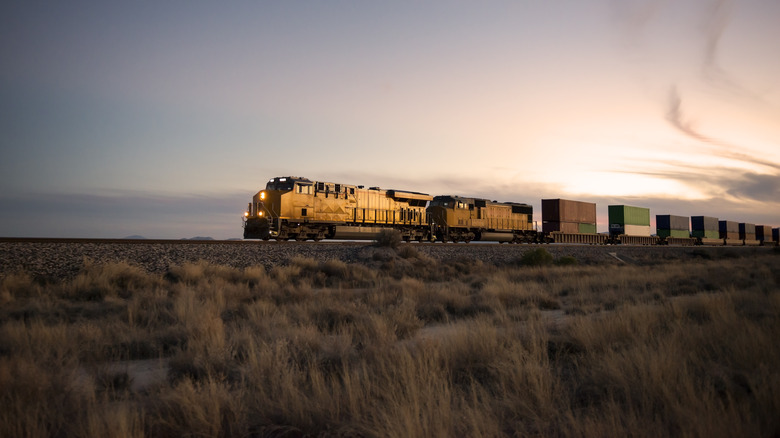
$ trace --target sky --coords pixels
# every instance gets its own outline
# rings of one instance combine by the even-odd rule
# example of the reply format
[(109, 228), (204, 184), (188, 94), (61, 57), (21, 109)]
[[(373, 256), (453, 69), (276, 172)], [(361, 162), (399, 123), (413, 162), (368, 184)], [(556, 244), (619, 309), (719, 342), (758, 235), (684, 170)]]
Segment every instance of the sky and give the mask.
[(530, 203), (535, 207), (535, 219), (541, 224), (541, 198), (565, 198), (598, 203), (599, 231), (607, 231), (607, 205), (622, 204), (651, 208), (651, 213), (708, 217), (780, 227), (780, 9), (778, 0), (692, 0), (426, 1), (190, 1), (76, 2), (11, 1), (0, 4), (0, 237), (121, 237), (138, 234), (149, 238), (240, 237), (243, 210), (270, 177), (296, 175), (315, 180)]

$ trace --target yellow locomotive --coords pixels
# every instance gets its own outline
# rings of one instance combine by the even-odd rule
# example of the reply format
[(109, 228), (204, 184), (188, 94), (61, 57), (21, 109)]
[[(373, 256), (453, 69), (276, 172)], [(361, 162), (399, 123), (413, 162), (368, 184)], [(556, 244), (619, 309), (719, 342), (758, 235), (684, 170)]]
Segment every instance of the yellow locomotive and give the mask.
[(474, 240), (481, 241), (487, 241), (510, 242), (515, 243), (536, 241), (537, 233), (533, 225), (533, 207), (527, 204), (505, 202), (501, 203), (484, 199), (455, 196), (436, 196), (432, 200), (427, 210), (433, 224), (435, 238), (440, 241), (467, 242)]
[(361, 186), (315, 181), (299, 177), (276, 177), (268, 181), (265, 189), (255, 194), (245, 213), (244, 224), (244, 238), (287, 240), (294, 239), (299, 241), (312, 240), (318, 241), (324, 238), (347, 239), (375, 239), (383, 229), (398, 229), (404, 240), (427, 240), (433, 237), (425, 209), (426, 205), (434, 197), (423, 193), (395, 190), (383, 190), (377, 187), (365, 188)]

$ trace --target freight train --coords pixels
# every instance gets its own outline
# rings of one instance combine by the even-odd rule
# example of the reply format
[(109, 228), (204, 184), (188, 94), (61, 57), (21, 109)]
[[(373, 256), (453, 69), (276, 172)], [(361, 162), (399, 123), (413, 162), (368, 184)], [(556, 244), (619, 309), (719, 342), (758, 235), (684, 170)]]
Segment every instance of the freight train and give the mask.
[[(448, 195), (434, 196), (419, 192), (316, 181), (300, 177), (287, 176), (269, 179), (265, 188), (254, 195), (243, 217), (244, 239), (315, 241), (326, 239), (375, 240), (383, 230), (397, 230), (404, 241), (457, 242), (542, 243), (714, 245), (737, 244), (778, 244), (778, 229), (741, 223), (745, 231), (762, 232), (760, 241), (755, 235), (743, 234), (739, 240), (727, 233), (716, 238), (711, 231), (713, 218), (693, 217), (694, 228), (700, 221), (711, 229), (687, 233), (687, 218), (676, 216), (658, 216), (659, 223), (668, 224), (669, 229), (658, 227), (658, 235), (651, 236), (649, 232), (649, 209), (623, 206), (610, 206), (610, 234), (596, 233), (596, 209), (593, 203), (555, 199), (542, 200), (543, 227), (540, 231), (533, 220), (533, 206), (524, 203), (491, 201), (487, 199)], [(683, 218), (685, 232), (679, 225)]]

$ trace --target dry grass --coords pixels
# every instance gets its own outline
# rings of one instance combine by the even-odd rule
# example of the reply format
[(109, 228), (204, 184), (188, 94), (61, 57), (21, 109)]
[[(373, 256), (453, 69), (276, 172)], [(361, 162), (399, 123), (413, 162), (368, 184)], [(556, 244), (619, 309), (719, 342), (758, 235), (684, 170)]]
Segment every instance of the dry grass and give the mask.
[[(775, 369), (780, 360), (780, 266), (777, 255), (666, 263), (649, 267), (575, 264), (525, 263), (532, 266), (492, 266), (469, 260), (435, 262), (402, 245), (399, 249), (377, 248), (378, 255), (364, 265), (296, 258), (284, 267), (238, 269), (201, 262), (171, 268), (165, 276), (154, 276), (126, 263), (99, 265), (86, 261), (81, 274), (64, 284), (46, 284), (19, 272), (0, 281), (0, 436), (537, 436), (773, 436), (780, 433), (780, 374)], [(151, 359), (167, 369), (167, 377), (135, 388), (144, 375), (131, 373), (129, 364)]]

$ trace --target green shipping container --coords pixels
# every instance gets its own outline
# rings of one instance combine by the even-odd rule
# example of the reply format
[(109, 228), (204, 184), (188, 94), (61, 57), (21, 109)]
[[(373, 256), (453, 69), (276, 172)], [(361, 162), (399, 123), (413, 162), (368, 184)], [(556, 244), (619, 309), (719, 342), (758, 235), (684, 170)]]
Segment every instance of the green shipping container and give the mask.
[(649, 208), (634, 207), (621, 205), (609, 205), (608, 210), (610, 227), (613, 224), (627, 225), (650, 226), (650, 212)]
[(659, 229), (657, 231), (657, 235), (662, 238), (666, 237), (685, 238), (689, 238), (690, 236), (688, 230), (677, 230)]
[(579, 223), (579, 233), (582, 234), (597, 234), (597, 230), (596, 225), (595, 223)]
[(692, 237), (706, 238), (711, 239), (718, 239), (720, 238), (719, 231), (717, 230), (693, 230), (691, 233)]

